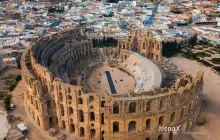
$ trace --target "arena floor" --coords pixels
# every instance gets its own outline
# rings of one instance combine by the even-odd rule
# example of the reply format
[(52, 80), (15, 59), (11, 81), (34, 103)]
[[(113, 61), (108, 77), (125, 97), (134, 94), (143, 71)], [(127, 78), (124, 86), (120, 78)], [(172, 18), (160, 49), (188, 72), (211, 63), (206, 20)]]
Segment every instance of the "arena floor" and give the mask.
[[(87, 81), (89, 86), (94, 92), (101, 93), (107, 92), (109, 94), (126, 94), (129, 90), (133, 90), (135, 87), (135, 81), (133, 77), (124, 72), (120, 70), (116, 67), (111, 67), (107, 65), (103, 65), (101, 66), (96, 68), (92, 70), (90, 76), (88, 77), (88, 81)], [(106, 72), (109, 71), (110, 73), (110, 75), (114, 85), (111, 84), (111, 81), (108, 80)], [(115, 90), (111, 90), (110, 85), (112, 88), (114, 87), (116, 91), (116, 93), (113, 93), (111, 92)]]

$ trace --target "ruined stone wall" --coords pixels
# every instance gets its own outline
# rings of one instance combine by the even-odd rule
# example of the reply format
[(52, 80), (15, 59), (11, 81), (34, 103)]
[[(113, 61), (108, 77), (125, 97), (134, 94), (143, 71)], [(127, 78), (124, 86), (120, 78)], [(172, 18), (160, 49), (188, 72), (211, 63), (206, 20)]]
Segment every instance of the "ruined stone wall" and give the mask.
[[(45, 131), (52, 127), (58, 126), (59, 128), (64, 129), (70, 134), (82, 139), (103, 139), (107, 140), (118, 139), (122, 139), (131, 140), (135, 139), (146, 140), (166, 140), (169, 138), (174, 140), (183, 136), (185, 131), (189, 131), (199, 114), (201, 96), (203, 84), (203, 73), (200, 73), (194, 78), (186, 74), (177, 79), (174, 88), (168, 89), (153, 88), (149, 91), (140, 92), (136, 94), (120, 95), (109, 95), (102, 93), (90, 93), (85, 92), (84, 87), (71, 85), (60, 79), (56, 72), (52, 72), (51, 67), (48, 67), (44, 60), (43, 56), (36, 56), (44, 51), (44, 49), (36, 48), (36, 45), (43, 44), (48, 44), (52, 43), (50, 39), (55, 40), (52, 38), (61, 38), (62, 32), (47, 39), (41, 39), (37, 42), (33, 44), (32, 50), (27, 50), (23, 53), (21, 61), (22, 69), (22, 74), (25, 84), (25, 89), (24, 97), (25, 107), (27, 114), (36, 124), (40, 129)], [(74, 56), (74, 62), (76, 62), (92, 53), (90, 43), (84, 42), (86, 47), (82, 47), (82, 53), (67, 53), (66, 60)], [(167, 132), (163, 133), (158, 130), (159, 126), (176, 126), (181, 125), (181, 131), (176, 135)], [(122, 51), (119, 54), (119, 58), (124, 59), (130, 55), (129, 51)], [(56, 60), (56, 63), (51, 63), (52, 65), (60, 64)], [(49, 51), (47, 56), (51, 56)], [(138, 50), (143, 51), (139, 47)]]
[(161, 61), (162, 59), (162, 41), (160, 40), (155, 39), (153, 34), (149, 30), (147, 33), (141, 34), (139, 30), (131, 30), (129, 34), (126, 38), (120, 39), (119, 39), (118, 43), (117, 48), (122, 49), (130, 50), (133, 51), (138, 52), (148, 58), (154, 61)]

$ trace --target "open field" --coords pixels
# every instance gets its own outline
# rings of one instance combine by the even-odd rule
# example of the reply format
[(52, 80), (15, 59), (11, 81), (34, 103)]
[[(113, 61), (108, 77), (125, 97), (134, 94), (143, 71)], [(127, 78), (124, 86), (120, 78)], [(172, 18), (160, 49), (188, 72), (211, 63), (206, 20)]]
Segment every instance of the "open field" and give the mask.
[(202, 108), (201, 111), (201, 117), (205, 117), (207, 122), (204, 126), (196, 126), (190, 134), (191, 134), (191, 136), (184, 139), (185, 140), (220, 140), (220, 126), (219, 128), (220, 120), (219, 118), (220, 114), (220, 91), (219, 93), (220, 85), (220, 76), (219, 76), (212, 71), (209, 67), (199, 65), (196, 61), (191, 61), (193, 60), (186, 59), (179, 55), (177, 56), (170, 59), (170, 60), (185, 72), (189, 73), (195, 76), (197, 72), (202, 71), (204, 71), (204, 86), (203, 91), (204, 95), (204, 99), (206, 103)]
[(15, 67), (7, 67), (1, 71), (0, 76), (0, 99), (4, 97), (3, 96), (9, 92), (11, 91), (9, 90), (13, 88), (13, 84), (15, 84), (17, 76), (18, 76), (22, 73), (20, 73), (20, 69), (19, 69)]

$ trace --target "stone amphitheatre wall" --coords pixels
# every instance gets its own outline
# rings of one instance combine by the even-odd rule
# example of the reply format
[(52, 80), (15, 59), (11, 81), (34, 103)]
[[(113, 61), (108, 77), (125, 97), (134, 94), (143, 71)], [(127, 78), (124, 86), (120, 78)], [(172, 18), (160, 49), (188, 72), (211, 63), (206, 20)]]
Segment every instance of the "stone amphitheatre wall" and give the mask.
[[(51, 37), (39, 39), (37, 43), (33, 43), (33, 48), (24, 52), (21, 60), (22, 70), (22, 74), (25, 84), (26, 89), (24, 95), (25, 108), (28, 116), (32, 119), (39, 128), (44, 131), (57, 126), (79, 139), (103, 139), (107, 140), (118, 139), (135, 140), (133, 139), (148, 140), (166, 140), (169, 138), (173, 140), (184, 136), (184, 132), (189, 130), (199, 115), (201, 95), (203, 84), (203, 73), (200, 73), (194, 78), (189, 75), (185, 74), (178, 78), (173, 88), (169, 89), (165, 88), (153, 88), (149, 91), (144, 91), (134, 94), (130, 93), (127, 95), (108, 95), (104, 93), (100, 93), (86, 92), (85, 87), (72, 85), (65, 82), (55, 74), (61, 74), (53, 71), (59, 62), (54, 63), (47, 58), (52, 58), (56, 52), (49, 52), (55, 50), (51, 50), (46, 46), (49, 44), (65, 35), (71, 34), (81, 36), (77, 30), (71, 30), (67, 31), (64, 31)], [(81, 59), (88, 56), (93, 58), (93, 53), (88, 47), (88, 51), (84, 49), (85, 54), (79, 53), (71, 53), (66, 57), (64, 61), (72, 57), (77, 58), (72, 62), (75, 63)], [(163, 133), (158, 130), (159, 125), (162, 126), (176, 126), (181, 125), (181, 131), (176, 135), (172, 135), (172, 133), (166, 132)], [(121, 59), (125, 59), (129, 53), (121, 50)], [(45, 54), (43, 53), (45, 48), (50, 51)], [(84, 40), (85, 46), (89, 43)], [(38, 44), (40, 48), (37, 47)]]

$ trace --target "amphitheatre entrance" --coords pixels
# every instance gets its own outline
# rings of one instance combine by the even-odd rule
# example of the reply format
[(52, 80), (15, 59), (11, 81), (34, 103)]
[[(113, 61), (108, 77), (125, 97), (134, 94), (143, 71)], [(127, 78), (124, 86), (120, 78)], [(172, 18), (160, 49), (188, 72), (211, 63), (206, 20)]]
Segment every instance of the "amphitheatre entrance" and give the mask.
[(114, 94), (124, 94), (128, 93), (128, 91), (134, 90), (135, 86), (135, 81), (133, 77), (129, 74), (123, 71), (116, 67), (111, 67), (108, 65), (104, 63), (103, 65), (93, 68), (90, 74), (87, 79), (88, 86), (90, 87), (93, 92), (101, 93)]

